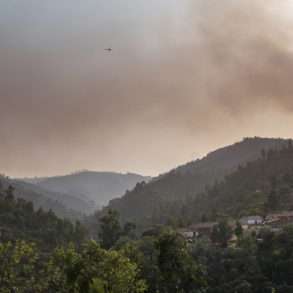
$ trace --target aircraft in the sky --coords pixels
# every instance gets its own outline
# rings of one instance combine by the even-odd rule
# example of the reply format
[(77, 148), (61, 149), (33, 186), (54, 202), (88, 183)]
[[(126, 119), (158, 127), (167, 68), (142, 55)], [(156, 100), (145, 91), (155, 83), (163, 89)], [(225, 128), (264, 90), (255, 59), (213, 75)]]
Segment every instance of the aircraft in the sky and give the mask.
[(110, 52), (112, 51), (112, 48), (106, 48), (103, 50)]

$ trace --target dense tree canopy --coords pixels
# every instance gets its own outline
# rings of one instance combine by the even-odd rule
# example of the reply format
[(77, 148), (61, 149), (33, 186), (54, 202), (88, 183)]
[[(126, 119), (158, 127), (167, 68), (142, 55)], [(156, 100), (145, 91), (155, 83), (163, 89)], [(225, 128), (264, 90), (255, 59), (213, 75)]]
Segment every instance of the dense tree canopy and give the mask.
[(75, 225), (70, 221), (66, 219), (60, 219), (51, 211), (46, 212), (40, 208), (36, 212), (34, 209), (33, 204), (20, 198), (16, 199), (14, 196), (14, 188), (10, 185), (7, 190), (0, 189), (0, 240), (5, 241), (23, 240), (32, 241), (40, 244), (44, 247), (51, 248), (61, 244), (65, 244), (71, 241), (78, 243), (80, 243), (86, 238), (86, 232), (84, 227), (77, 221)]
[(0, 292), (6, 293), (17, 292), (36, 293), (36, 292), (85, 293), (141, 293), (146, 291), (146, 285), (144, 281), (138, 278), (138, 272), (137, 265), (120, 253), (116, 251), (108, 251), (101, 249), (97, 243), (93, 242), (89, 242), (79, 251), (72, 246), (57, 249), (48, 256), (41, 256), (33, 244), (22, 242), (17, 242), (13, 244), (9, 242), (5, 244), (0, 244)]
[(207, 186), (204, 192), (198, 194), (194, 199), (190, 198), (183, 201), (179, 201), (166, 204), (159, 206), (158, 211), (153, 215), (152, 222), (158, 224), (165, 224), (170, 222), (170, 218), (175, 226), (181, 225), (185, 226), (191, 223), (203, 221), (212, 221), (224, 219), (228, 217), (235, 219), (248, 215), (265, 215), (271, 212), (293, 210), (293, 145), (289, 143), (280, 149), (263, 151), (263, 155), (258, 159), (238, 167), (236, 171), (228, 175), (221, 181), (217, 182), (211, 186)]
[[(270, 151), (263, 151), (260, 158), (243, 166), (220, 182), (211, 187), (194, 199), (181, 203), (158, 207), (160, 211), (152, 220), (171, 225), (156, 225), (139, 235), (134, 223), (121, 221), (119, 213), (111, 209), (105, 210), (99, 219), (99, 227), (96, 227), (97, 242), (86, 240), (86, 232), (82, 223), (78, 222), (74, 224), (67, 220), (59, 219), (52, 211), (46, 212), (41, 209), (35, 210), (31, 203), (21, 199), (15, 199), (13, 187), (6, 188), (0, 187), (0, 292), (7, 293), (17, 292), (24, 293), (79, 293), (229, 293), (293, 293), (293, 226), (285, 226), (254, 231), (244, 230), (238, 221), (232, 230), (229, 219), (252, 213), (266, 214), (275, 211), (293, 208), (293, 148), (290, 144), (282, 149)], [(205, 222), (214, 219), (220, 220), (214, 227), (210, 238), (197, 238), (192, 242), (188, 242), (171, 227), (183, 226), (191, 222), (201, 221)], [(231, 245), (229, 241), (233, 231), (238, 239)], [(144, 184), (136, 187), (144, 189)]]

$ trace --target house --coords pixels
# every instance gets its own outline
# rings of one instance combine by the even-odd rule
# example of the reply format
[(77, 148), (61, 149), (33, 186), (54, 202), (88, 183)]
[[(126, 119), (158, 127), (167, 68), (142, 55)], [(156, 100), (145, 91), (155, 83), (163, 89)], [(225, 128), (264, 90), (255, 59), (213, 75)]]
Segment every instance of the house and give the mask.
[(181, 235), (188, 241), (192, 241), (196, 238), (204, 236), (210, 237), (211, 234), (213, 230), (214, 226), (218, 224), (217, 222), (207, 222), (205, 223), (201, 223), (192, 225), (186, 228), (178, 229), (177, 232)]
[(193, 240), (196, 236), (194, 232), (187, 228), (186, 229), (184, 228), (180, 229), (177, 230), (177, 231), (185, 240), (189, 241), (189, 242)]
[(266, 218), (265, 221), (266, 224), (273, 226), (280, 226), (284, 225), (293, 224), (293, 211), (285, 211), (285, 212), (269, 214)]
[(156, 225), (152, 227), (147, 230), (145, 230), (142, 234), (143, 237), (155, 237), (159, 236), (164, 226), (162, 225)]
[(256, 215), (257, 216), (252, 216), (242, 217), (239, 221), (243, 228), (246, 229), (252, 226), (261, 225), (265, 222), (264, 221), (263, 217)]
[(208, 236), (210, 236), (212, 232), (214, 227), (219, 223), (215, 222), (205, 222), (203, 223), (195, 224), (190, 226), (189, 229), (191, 231), (194, 233), (195, 237)]

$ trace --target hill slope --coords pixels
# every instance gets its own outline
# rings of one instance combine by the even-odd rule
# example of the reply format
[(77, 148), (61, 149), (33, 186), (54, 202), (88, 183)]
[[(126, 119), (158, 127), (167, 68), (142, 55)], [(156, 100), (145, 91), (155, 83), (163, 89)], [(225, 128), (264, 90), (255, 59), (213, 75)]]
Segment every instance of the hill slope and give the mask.
[(88, 209), (92, 209), (92, 205), (88, 202), (73, 197), (65, 194), (56, 193), (44, 190), (32, 184), (25, 182), (11, 179), (6, 177), (0, 176), (0, 182), (3, 189), (7, 189), (11, 185), (14, 189), (14, 194), (16, 198), (21, 198), (25, 200), (33, 203), (36, 208), (41, 208), (46, 211), (51, 210), (55, 212), (59, 217), (64, 217), (73, 219), (80, 218), (84, 212), (81, 211)]
[(6, 179), (1, 178), (0, 191), (0, 243), (4, 241), (9, 241), (22, 240), (33, 241), (43, 246), (44, 248), (53, 247), (73, 241), (81, 241), (85, 235), (85, 232), (79, 223), (73, 224), (68, 220), (59, 218), (51, 211), (46, 212), (42, 209), (35, 210), (32, 203), (21, 198), (15, 199), (14, 190), (10, 185), (7, 189), (5, 183)]
[(40, 188), (53, 192), (71, 195), (78, 199), (92, 202), (92, 207), (100, 207), (107, 204), (112, 199), (120, 196), (126, 192), (126, 190), (132, 189), (139, 182), (150, 180), (150, 177), (146, 177), (136, 174), (123, 174), (111, 172), (102, 172), (84, 171), (78, 173), (62, 176), (51, 177), (47, 178), (33, 179), (29, 180)]
[(216, 181), (220, 181), (227, 175), (236, 170), (238, 166), (254, 160), (260, 157), (262, 150), (280, 148), (288, 142), (284, 139), (256, 138), (247, 138), (240, 142), (215, 151), (203, 158), (179, 167), (166, 174), (154, 179), (149, 184), (138, 184), (131, 192), (127, 192), (121, 199), (115, 199), (111, 201), (108, 207), (119, 211), (123, 220), (139, 221), (143, 219), (151, 219), (155, 213), (167, 204), (171, 202), (185, 201), (189, 198), (194, 198), (200, 193), (204, 191), (207, 186), (213, 185)]
[(254, 215), (264, 215), (270, 212), (284, 211), (293, 210), (293, 145), (290, 143), (279, 150), (271, 150), (265, 153), (258, 159), (245, 165), (240, 167), (221, 182), (216, 184), (201, 194), (195, 199), (189, 200), (183, 204), (173, 204), (161, 211), (160, 217), (158, 217), (153, 221), (163, 222), (171, 218), (175, 218), (183, 220), (183, 222), (195, 222), (204, 219), (213, 221), (224, 216), (236, 218), (243, 216)]

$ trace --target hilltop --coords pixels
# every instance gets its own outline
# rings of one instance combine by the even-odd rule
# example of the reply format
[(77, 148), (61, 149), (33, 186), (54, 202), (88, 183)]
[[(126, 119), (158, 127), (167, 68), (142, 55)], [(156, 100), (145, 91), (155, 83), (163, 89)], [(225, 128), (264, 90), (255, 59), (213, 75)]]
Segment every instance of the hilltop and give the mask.
[[(27, 178), (22, 180), (39, 190), (46, 191), (50, 193), (62, 195), (60, 199), (64, 205), (68, 205), (73, 206), (81, 212), (88, 214), (94, 211), (95, 208), (99, 208), (107, 204), (112, 199), (120, 196), (128, 190), (133, 189), (136, 184), (143, 181), (149, 181), (150, 177), (140, 175), (131, 173), (124, 174), (120, 173), (110, 172), (81, 171), (71, 174), (59, 176), (40, 178)], [(82, 204), (78, 207), (78, 200)]]
[(122, 198), (113, 200), (109, 203), (108, 208), (117, 210), (121, 215), (124, 220), (151, 222), (153, 217), (159, 217), (163, 209), (171, 203), (182, 204), (187, 200), (194, 199), (208, 187), (222, 180), (228, 175), (236, 171), (239, 166), (255, 160), (261, 156), (261, 153), (270, 149), (280, 149), (289, 142), (285, 139), (280, 139), (255, 137), (253, 138), (246, 138), (241, 141), (234, 144), (217, 150), (208, 154), (202, 158), (178, 167), (154, 179), (148, 183), (140, 183), (131, 191), (126, 192)]

